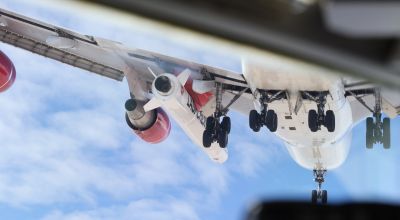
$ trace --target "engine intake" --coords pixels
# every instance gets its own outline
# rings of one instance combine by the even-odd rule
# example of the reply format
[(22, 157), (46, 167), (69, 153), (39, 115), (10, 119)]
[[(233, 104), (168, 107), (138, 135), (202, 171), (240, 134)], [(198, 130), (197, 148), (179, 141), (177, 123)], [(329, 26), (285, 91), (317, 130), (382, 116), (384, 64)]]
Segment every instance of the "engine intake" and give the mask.
[(166, 76), (159, 76), (161, 77), (157, 77), (155, 81), (155, 87), (157, 90), (158, 91), (163, 94), (168, 94), (171, 90), (172, 89), (171, 80)]

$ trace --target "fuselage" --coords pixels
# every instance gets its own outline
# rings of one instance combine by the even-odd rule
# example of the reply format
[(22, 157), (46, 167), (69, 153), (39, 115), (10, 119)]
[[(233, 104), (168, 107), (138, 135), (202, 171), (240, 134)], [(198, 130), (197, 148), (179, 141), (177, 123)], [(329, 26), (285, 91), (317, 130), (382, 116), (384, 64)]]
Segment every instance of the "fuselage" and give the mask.
[[(288, 91), (289, 98), (276, 101), (269, 104), (268, 108), (274, 110), (278, 116), (278, 128), (275, 134), (283, 140), (289, 153), (294, 160), (301, 166), (308, 169), (332, 169), (341, 165), (347, 157), (351, 142), (351, 129), (353, 124), (351, 107), (344, 95), (344, 89), (340, 76), (322, 75), (311, 68), (306, 72), (300, 72), (299, 70), (291, 69), (291, 66), (281, 66), (266, 62), (261, 64), (252, 62), (243, 62), (243, 72), (247, 82), (255, 93), (257, 89), (269, 89), (284, 90)], [(312, 91), (317, 92), (328, 91), (327, 102), (325, 106), (325, 110), (333, 110), (335, 114), (336, 128), (334, 132), (329, 132), (323, 125), (318, 132), (311, 132), (308, 123), (308, 112), (313, 109), (317, 109), (316, 102), (309, 100), (298, 100), (301, 91)]]

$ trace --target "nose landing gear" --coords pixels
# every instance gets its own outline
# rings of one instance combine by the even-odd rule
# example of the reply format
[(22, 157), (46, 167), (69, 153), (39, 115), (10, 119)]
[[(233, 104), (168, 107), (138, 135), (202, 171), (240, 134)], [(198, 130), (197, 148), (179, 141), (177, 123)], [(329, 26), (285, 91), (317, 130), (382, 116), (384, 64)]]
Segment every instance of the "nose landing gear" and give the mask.
[(318, 190), (312, 190), (312, 194), (311, 201), (312, 199), (312, 204), (317, 204), (319, 200), (322, 204), (327, 204), (328, 195), (327, 190), (322, 190), (321, 188), (322, 184), (324, 181), (324, 175), (326, 172), (326, 170), (313, 170), (314, 176), (314, 181), (318, 184), (317, 189)]

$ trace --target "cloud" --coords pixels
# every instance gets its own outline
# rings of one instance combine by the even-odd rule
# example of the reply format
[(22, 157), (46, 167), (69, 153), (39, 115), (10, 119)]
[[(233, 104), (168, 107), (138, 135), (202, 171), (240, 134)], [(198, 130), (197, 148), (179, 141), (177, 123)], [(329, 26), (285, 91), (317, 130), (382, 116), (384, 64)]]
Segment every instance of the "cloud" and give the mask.
[(54, 211), (42, 219), (45, 220), (87, 220), (110, 219), (128, 220), (135, 219), (158, 220), (163, 219), (186, 220), (194, 220), (201, 219), (196, 213), (190, 205), (184, 202), (173, 199), (158, 200), (150, 199), (144, 199), (129, 203), (127, 206), (115, 206), (106, 208), (102, 208), (95, 210), (79, 212), (74, 212), (66, 214), (60, 211)]
[[(18, 71), (17, 81), (10, 91), (0, 94), (0, 138), (2, 142), (0, 148), (0, 203), (19, 208), (28, 208), (44, 207), (45, 219), (162, 219), (166, 216), (172, 219), (201, 219), (204, 214), (219, 210), (224, 195), (230, 193), (230, 182), (243, 176), (253, 176), (277, 154), (276, 148), (264, 145), (265, 135), (257, 135), (253, 138), (242, 136), (243, 132), (250, 133), (249, 129), (232, 131), (230, 150), (231, 159), (224, 165), (214, 164), (197, 146), (196, 147), (176, 124), (169, 138), (161, 144), (156, 145), (146, 144), (134, 135), (125, 124), (123, 104), (129, 93), (125, 82), (120, 83), (20, 50), (2, 44), (2, 48), (14, 62)], [(32, 10), (38, 7), (28, 2), (28, 6), (16, 4), (12, 1), (6, 1), (10, 8), (14, 7), (60, 24), (65, 24), (78, 30), (85, 30), (107, 36), (118, 34), (117, 38), (136, 45), (163, 45), (160, 50), (166, 53), (173, 49), (172, 55), (177, 54), (183, 57), (198, 59), (219, 60), (223, 54), (216, 55), (214, 59), (202, 50), (180, 48), (178, 42), (169, 46), (157, 36), (132, 38), (132, 36), (142, 36), (134, 29), (121, 29), (105, 22), (101, 28), (93, 21), (83, 22), (79, 19), (64, 20), (72, 16), (73, 12), (69, 10), (57, 10), (49, 12), (44, 9)], [(224, 65), (231, 66), (235, 59), (225, 56)], [(235, 126), (240, 124), (243, 116), (235, 115), (233, 119)]]

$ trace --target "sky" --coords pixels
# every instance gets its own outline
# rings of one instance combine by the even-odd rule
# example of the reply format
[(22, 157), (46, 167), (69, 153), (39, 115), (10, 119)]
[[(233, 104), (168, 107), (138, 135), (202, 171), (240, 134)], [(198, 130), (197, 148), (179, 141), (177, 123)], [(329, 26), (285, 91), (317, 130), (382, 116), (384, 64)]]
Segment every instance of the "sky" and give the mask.
[[(283, 143), (266, 129), (254, 134), (247, 125), (247, 116), (231, 112), (232, 128), (229, 144), (229, 160), (222, 165), (213, 163), (183, 132), (172, 120), (172, 132), (166, 141), (155, 145), (147, 144), (134, 135), (125, 123), (124, 114), (124, 104), (129, 95), (126, 82), (118, 82), (0, 43), (0, 49), (10, 57), (17, 69), (17, 79), (13, 87), (0, 95), (0, 217), (4, 219), (84, 220), (99, 219), (194, 219), (243, 219), (247, 210), (258, 201), (280, 199), (310, 200), (311, 191), (315, 186), (311, 171), (301, 168), (290, 157)], [(168, 32), (161, 34), (140, 25), (135, 19), (122, 21), (110, 16), (99, 16), (81, 8), (64, 7), (23, 0), (1, 0), (0, 7), (10, 10), (82, 33), (122, 42), (131, 47), (136, 47), (240, 72), (240, 57), (219, 48), (199, 43), (194, 46), (192, 40), (183, 38), (170, 38)], [(329, 201), (333, 203), (352, 201), (375, 201), (400, 203), (400, 190), (397, 186), (400, 179), (400, 174), (396, 168), (400, 167), (400, 152), (398, 134), (400, 130), (400, 119), (392, 120), (392, 150), (384, 150), (378, 145), (372, 150), (366, 151), (364, 144), (365, 123), (361, 123), (353, 129), (353, 140), (348, 159), (340, 168), (328, 172), (324, 186), (329, 192)]]

